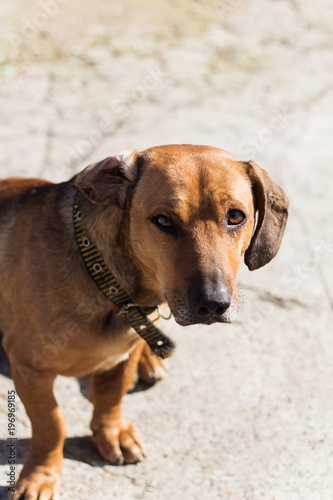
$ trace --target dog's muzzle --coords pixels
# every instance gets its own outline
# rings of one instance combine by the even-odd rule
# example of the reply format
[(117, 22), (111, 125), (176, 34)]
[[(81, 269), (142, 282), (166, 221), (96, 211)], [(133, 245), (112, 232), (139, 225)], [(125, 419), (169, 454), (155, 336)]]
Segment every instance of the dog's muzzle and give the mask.
[(205, 324), (210, 325), (217, 322), (225, 323), (229, 323), (235, 320), (238, 312), (238, 301), (233, 299), (229, 290), (225, 287), (215, 288), (214, 289), (198, 287), (190, 290), (188, 296), (188, 300), (184, 300), (177, 294), (173, 294), (172, 298), (170, 297), (168, 301), (176, 322), (182, 326), (186, 326), (198, 324)]

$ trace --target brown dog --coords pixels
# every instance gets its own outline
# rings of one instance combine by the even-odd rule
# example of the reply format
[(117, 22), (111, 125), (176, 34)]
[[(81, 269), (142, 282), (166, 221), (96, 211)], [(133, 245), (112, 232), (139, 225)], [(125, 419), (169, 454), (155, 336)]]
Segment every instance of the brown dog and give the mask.
[(183, 145), (171, 145), (107, 158), (101, 162), (90, 166), (68, 182), (56, 184), (34, 179), (11, 179), (0, 182), (0, 328), (3, 333), (3, 344), (10, 360), (17, 392), (24, 404), (32, 424), (32, 438), (27, 457), (13, 499), (58, 499), (65, 426), (63, 418), (53, 394), (53, 383), (57, 375), (78, 376), (92, 373), (92, 399), (94, 410), (91, 426), (98, 449), (103, 457), (113, 463), (134, 463), (143, 457), (141, 438), (134, 426), (121, 416), (121, 401), (131, 383), (145, 344), (134, 331), (116, 306), (100, 292), (84, 264), (74, 232), (73, 217), (74, 200), (79, 188), (80, 223), (131, 300), (141, 306), (155, 306), (166, 300), (177, 322), (182, 325), (234, 321), (238, 309), (237, 274), (243, 253), (248, 267), (253, 270), (267, 264), (278, 252), (286, 223), (288, 202), (284, 191), (271, 181), (266, 172), (253, 163), (240, 162), (227, 152), (211, 147)]

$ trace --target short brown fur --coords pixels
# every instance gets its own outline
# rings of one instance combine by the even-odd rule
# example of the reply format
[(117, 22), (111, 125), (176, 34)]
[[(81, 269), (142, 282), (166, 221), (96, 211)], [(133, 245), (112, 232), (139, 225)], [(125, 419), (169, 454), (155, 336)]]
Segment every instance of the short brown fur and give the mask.
[[(36, 179), (9, 179), (0, 182), (0, 329), (3, 334), (3, 345), (8, 355), (17, 392), (24, 404), (32, 424), (32, 439), (21, 475), (12, 499), (54, 499), (59, 497), (65, 423), (53, 394), (53, 384), (57, 375), (80, 376), (93, 373), (91, 399), (95, 406), (91, 426), (98, 449), (103, 457), (113, 463), (133, 463), (143, 458), (143, 447), (139, 432), (121, 415), (121, 400), (131, 384), (138, 365), (143, 378), (152, 381), (163, 376), (163, 367), (129, 326), (125, 318), (116, 314), (119, 309), (104, 297), (86, 270), (75, 238), (72, 216), (74, 197), (79, 187), (83, 226), (119, 282), (134, 302), (144, 306), (155, 306), (166, 300), (177, 322), (183, 325), (234, 321), (238, 309), (237, 274), (243, 253), (250, 270), (269, 263), (279, 249), (287, 217), (288, 201), (282, 189), (272, 182), (265, 171), (253, 163), (241, 162), (225, 151), (205, 146), (172, 145), (111, 157), (90, 166), (68, 182), (55, 184)], [(231, 214), (236, 217), (235, 213), (246, 218), (237, 227), (231, 226)], [(256, 211), (258, 211), (258, 224), (254, 233)]]

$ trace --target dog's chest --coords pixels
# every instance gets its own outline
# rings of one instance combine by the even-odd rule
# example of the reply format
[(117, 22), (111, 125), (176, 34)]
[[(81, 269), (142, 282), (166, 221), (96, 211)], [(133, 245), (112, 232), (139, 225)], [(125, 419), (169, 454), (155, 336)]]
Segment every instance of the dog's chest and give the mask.
[(104, 372), (113, 368), (118, 364), (122, 362), (127, 360), (129, 357), (129, 353), (127, 352), (123, 354), (121, 354), (113, 355), (108, 357), (101, 362), (97, 364), (94, 368), (93, 372), (95, 373)]

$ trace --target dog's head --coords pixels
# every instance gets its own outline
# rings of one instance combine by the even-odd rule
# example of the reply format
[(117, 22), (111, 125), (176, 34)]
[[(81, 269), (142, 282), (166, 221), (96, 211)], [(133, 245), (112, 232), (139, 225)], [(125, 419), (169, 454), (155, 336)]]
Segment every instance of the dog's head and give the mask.
[(237, 275), (243, 253), (249, 270), (256, 270), (268, 263), (278, 252), (286, 224), (288, 212), (288, 200), (283, 190), (270, 179), (265, 171), (252, 162), (240, 162), (229, 153), (212, 147), (183, 145), (172, 145), (152, 148), (139, 153), (110, 157), (84, 170), (76, 179), (76, 185), (92, 201), (98, 204), (115, 205), (130, 212), (130, 239), (133, 251), (146, 278), (159, 283), (162, 293), (178, 323), (185, 326), (199, 323), (230, 322), (235, 319), (238, 309)]

